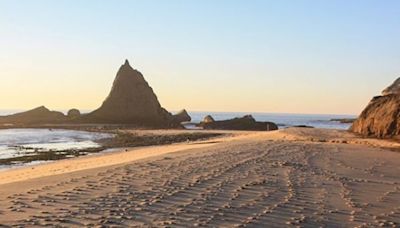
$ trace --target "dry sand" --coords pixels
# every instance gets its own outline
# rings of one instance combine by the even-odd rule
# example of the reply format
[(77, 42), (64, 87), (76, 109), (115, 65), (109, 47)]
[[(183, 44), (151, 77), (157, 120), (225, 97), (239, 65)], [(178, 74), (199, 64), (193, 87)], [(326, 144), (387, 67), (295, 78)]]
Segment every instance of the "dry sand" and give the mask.
[(293, 225), (304, 226), (342, 226), (347, 227), (366, 226), (400, 226), (400, 153), (380, 148), (385, 147), (398, 148), (398, 143), (380, 140), (361, 139), (349, 133), (338, 131), (299, 128), (268, 132), (248, 133), (207, 143), (197, 144), (184, 144), (136, 149), (128, 152), (118, 152), (55, 162), (49, 164), (15, 170), (0, 172), (0, 225), (39, 225), (77, 227), (88, 226), (225, 226), (268, 227)]

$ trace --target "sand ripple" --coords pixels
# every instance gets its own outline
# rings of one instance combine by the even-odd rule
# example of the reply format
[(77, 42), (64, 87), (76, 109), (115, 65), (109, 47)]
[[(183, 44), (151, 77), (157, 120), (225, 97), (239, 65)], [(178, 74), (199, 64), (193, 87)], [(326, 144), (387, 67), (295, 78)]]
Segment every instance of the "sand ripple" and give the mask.
[[(80, 227), (159, 226), (163, 227), (178, 226), (186, 227), (191, 226), (270, 227), (294, 226), (361, 227), (382, 226), (393, 227), (400, 226), (400, 154), (393, 152), (356, 145), (270, 140), (259, 139), (225, 143), (206, 148), (201, 148), (121, 165), (62, 175), (49, 181), (34, 180), (40, 188), (26, 187), (8, 195), (2, 194), (0, 200), (0, 223), (4, 226), (32, 226), (30, 225)], [(17, 184), (8, 184), (10, 188)]]

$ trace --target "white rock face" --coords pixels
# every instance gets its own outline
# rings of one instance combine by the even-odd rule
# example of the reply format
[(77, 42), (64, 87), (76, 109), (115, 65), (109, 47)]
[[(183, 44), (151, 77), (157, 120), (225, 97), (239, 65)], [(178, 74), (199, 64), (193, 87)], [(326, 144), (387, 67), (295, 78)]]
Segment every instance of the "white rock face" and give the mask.
[(385, 96), (391, 94), (400, 94), (400, 78), (397, 79), (388, 87), (382, 91), (382, 95)]

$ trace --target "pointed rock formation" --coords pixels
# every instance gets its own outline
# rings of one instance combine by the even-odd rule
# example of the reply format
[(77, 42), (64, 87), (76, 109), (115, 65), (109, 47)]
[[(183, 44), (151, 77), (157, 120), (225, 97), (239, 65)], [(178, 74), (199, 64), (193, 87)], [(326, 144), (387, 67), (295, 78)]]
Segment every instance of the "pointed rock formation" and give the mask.
[(190, 116), (184, 108), (183, 110), (182, 110), (173, 116), (174, 122), (180, 123), (185, 122), (189, 122), (191, 121), (191, 117)]
[(387, 88), (382, 92), (382, 96), (377, 96), (372, 99), (353, 124), (349, 130), (367, 137), (390, 138), (395, 137), (400, 135), (400, 79), (397, 79), (392, 85)]
[(50, 111), (50, 110), (43, 106), (40, 106), (40, 107), (24, 112), (19, 113), (11, 115), (5, 116), (0, 117), (0, 123), (3, 124), (23, 124), (27, 125), (32, 124), (42, 124), (61, 123), (65, 121), (66, 121), (66, 117), (63, 113), (54, 111)]
[(82, 122), (119, 124), (132, 124), (140, 126), (157, 127), (165, 127), (170, 126), (174, 123), (172, 115), (163, 108), (161, 106), (155, 94), (140, 72), (132, 68), (127, 60), (120, 68), (114, 81), (111, 91), (99, 109), (92, 112), (82, 118)]
[(210, 123), (215, 121), (213, 117), (211, 115), (207, 115), (206, 118), (205, 116), (202, 122), (205, 123)]
[(69, 110), (67, 116), (60, 112), (51, 111), (43, 106), (37, 108), (29, 111), (12, 115), (0, 117), (0, 124), (33, 124), (66, 124), (71, 123), (75, 124), (79, 123), (102, 124), (127, 124), (139, 127), (164, 128), (171, 127), (181, 127), (180, 122), (189, 120), (191, 119), (185, 110), (174, 116), (162, 108), (155, 94), (140, 72), (132, 68), (127, 59), (119, 70), (114, 81), (111, 91), (103, 103), (100, 108), (88, 114), (81, 114), (79, 110), (75, 109)]

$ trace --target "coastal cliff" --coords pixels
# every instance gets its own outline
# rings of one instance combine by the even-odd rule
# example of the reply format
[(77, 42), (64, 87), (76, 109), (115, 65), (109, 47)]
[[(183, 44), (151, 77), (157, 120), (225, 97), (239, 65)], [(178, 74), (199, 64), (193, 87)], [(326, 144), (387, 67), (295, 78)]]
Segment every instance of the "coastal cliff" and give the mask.
[(377, 96), (372, 99), (353, 124), (349, 130), (367, 137), (388, 138), (392, 138), (400, 135), (400, 77), (393, 84), (388, 87), (382, 92), (382, 96)]

